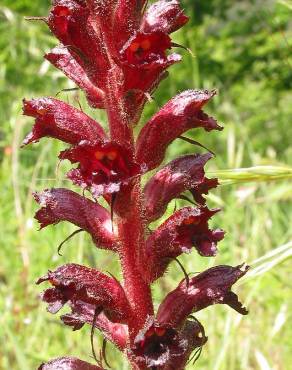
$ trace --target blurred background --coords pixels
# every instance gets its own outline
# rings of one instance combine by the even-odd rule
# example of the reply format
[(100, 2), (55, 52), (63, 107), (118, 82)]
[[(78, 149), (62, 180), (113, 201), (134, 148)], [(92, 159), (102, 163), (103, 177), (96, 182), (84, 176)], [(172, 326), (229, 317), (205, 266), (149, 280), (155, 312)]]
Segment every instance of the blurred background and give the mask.
[[(216, 264), (238, 264), (245, 261), (252, 266), (251, 273), (237, 285), (236, 290), (251, 312), (247, 317), (242, 317), (227, 307), (218, 305), (199, 313), (198, 318), (204, 324), (209, 340), (196, 364), (189, 364), (188, 369), (217, 370), (287, 370), (292, 368), (292, 324), (291, 320), (292, 284), (291, 258), (292, 254), (291, 211), (292, 137), (292, 0), (184, 0), (183, 4), (191, 20), (183, 30), (174, 35), (174, 41), (192, 50), (193, 56), (182, 48), (183, 62), (171, 68), (169, 78), (162, 83), (153, 102), (147, 104), (141, 125), (163, 104), (174, 95), (187, 88), (217, 88), (219, 93), (207, 109), (226, 127), (223, 132), (206, 133), (198, 129), (188, 132), (187, 136), (199, 141), (217, 153), (217, 157), (208, 165), (208, 172), (219, 176), (222, 184), (208, 196), (208, 207), (222, 207), (222, 212), (214, 218), (213, 224), (227, 230), (226, 239), (219, 244), (220, 253), (215, 259), (199, 257), (195, 252), (180, 259), (187, 271), (194, 272)], [(39, 144), (20, 149), (21, 141), (31, 128), (33, 120), (21, 115), (21, 100), (25, 97), (55, 96), (61, 89), (75, 87), (63, 75), (42, 59), (42, 55), (57, 43), (42, 22), (26, 22), (23, 17), (47, 15), (49, 0), (0, 0), (0, 158), (1, 162), (0, 297), (0, 369), (27, 370), (36, 369), (41, 362), (60, 355), (74, 355), (91, 361), (90, 328), (85, 327), (76, 333), (62, 326), (57, 316), (50, 315), (37, 297), (42, 288), (33, 283), (50, 268), (69, 262), (82, 263), (119, 274), (119, 267), (113, 255), (95, 249), (89, 237), (81, 233), (68, 242), (61, 258), (57, 253), (57, 246), (76, 228), (68, 224), (62, 224), (37, 232), (38, 226), (33, 218), (36, 207), (31, 194), (33, 190), (71, 185), (65, 178), (66, 164), (62, 164), (57, 172), (57, 154), (65, 145), (52, 140), (43, 139)], [(156, 283), (153, 290), (156, 303), (184, 277), (180, 269), (173, 263), (167, 276)], [(69, 92), (60, 94), (59, 98), (76, 105), (78, 98), (84, 110), (100, 121), (104, 121), (104, 115), (87, 107), (82, 93)], [(179, 154), (205, 151), (177, 139), (168, 150), (168, 160)], [(126, 361), (109, 345), (106, 356), (113, 369), (127, 369)], [(95, 342), (97, 352), (102, 342), (97, 332)], [(169, 214), (175, 205), (171, 203)]]

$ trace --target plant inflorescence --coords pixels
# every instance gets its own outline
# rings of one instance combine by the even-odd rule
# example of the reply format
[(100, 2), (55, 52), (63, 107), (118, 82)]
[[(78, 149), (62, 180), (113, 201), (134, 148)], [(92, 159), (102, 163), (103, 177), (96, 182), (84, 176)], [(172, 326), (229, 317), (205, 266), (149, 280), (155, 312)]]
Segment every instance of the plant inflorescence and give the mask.
[[(219, 184), (217, 180), (205, 177), (204, 166), (211, 157), (212, 153), (184, 155), (157, 169), (163, 162), (168, 145), (189, 129), (202, 128), (207, 131), (222, 129), (214, 119), (201, 110), (214, 95), (215, 91), (187, 90), (172, 98), (146, 123), (138, 135), (134, 137), (134, 127), (139, 122), (144, 106), (161, 81), (167, 77), (167, 69), (182, 58), (171, 50), (177, 46), (169, 35), (183, 26), (188, 20), (177, 0), (160, 0), (149, 6), (145, 0), (55, 0), (48, 17), (43, 19), (61, 43), (44, 57), (73, 81), (85, 94), (90, 107), (106, 110), (108, 131), (81, 110), (55, 98), (49, 97), (24, 101), (24, 114), (36, 118), (32, 132), (24, 139), (24, 144), (36, 142), (43, 137), (51, 137), (69, 144), (68, 148), (60, 153), (59, 158), (75, 165), (67, 175), (73, 184), (84, 190), (82, 195), (66, 188), (48, 189), (34, 195), (41, 207), (35, 215), (42, 228), (63, 221), (68, 221), (80, 227), (75, 233), (83, 230), (89, 232), (96, 247), (114, 252), (120, 261), (123, 278), (120, 282), (113, 276), (85, 266), (71, 263), (59, 267), (39, 279), (38, 284), (46, 282), (52, 286), (42, 293), (42, 300), (47, 303), (49, 312), (56, 313), (66, 304), (71, 311), (61, 316), (63, 323), (77, 330), (88, 324), (97, 329), (125, 355), (133, 369), (184, 369), (192, 353), (197, 357), (207, 339), (203, 326), (192, 314), (212, 304), (226, 304), (242, 314), (248, 313), (230, 287), (247, 272), (247, 267), (216, 266), (192, 277), (185, 272), (185, 278), (163, 299), (155, 313), (150, 286), (164, 274), (174, 260), (183, 253), (190, 253), (193, 247), (203, 257), (215, 256), (218, 243), (224, 236), (224, 230), (208, 228), (208, 220), (220, 210), (206, 208), (204, 195)], [(61, 357), (39, 366), (42, 370), (63, 369), (93, 370), (109, 367), (104, 355), (99, 359), (92, 350), (98, 365), (93, 365), (73, 357)], [(154, 230), (150, 230), (149, 224), (164, 216), (168, 203), (177, 198), (189, 201), (190, 205), (177, 210)], [(157, 170), (143, 187), (140, 179), (150, 170)], [(108, 206), (100, 205), (102, 197)], [(86, 197), (85, 189), (91, 197)]]

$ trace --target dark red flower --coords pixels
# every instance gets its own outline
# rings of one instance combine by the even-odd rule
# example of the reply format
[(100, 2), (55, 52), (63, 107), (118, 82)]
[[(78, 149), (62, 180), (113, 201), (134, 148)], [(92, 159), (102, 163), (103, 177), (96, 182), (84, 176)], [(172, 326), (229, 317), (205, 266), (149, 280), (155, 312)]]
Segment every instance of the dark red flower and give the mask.
[(59, 45), (46, 54), (45, 57), (49, 62), (57, 68), (61, 70), (65, 75), (78, 85), (85, 92), (88, 102), (92, 108), (104, 108), (104, 92), (99, 88), (92, 83), (88, 77), (80, 59), (76, 53), (67, 46)]
[(163, 160), (167, 148), (170, 143), (186, 131), (192, 128), (202, 127), (207, 131), (215, 129), (220, 130), (222, 129), (213, 118), (204, 113), (201, 109), (215, 94), (215, 91), (188, 90), (171, 99), (158, 113), (157, 112), (143, 128), (140, 133), (137, 140), (136, 153), (137, 161), (149, 170), (158, 166)]
[(143, 18), (141, 27), (142, 31), (148, 33), (158, 31), (167, 33), (171, 33), (177, 30), (187, 23), (189, 19), (184, 13), (182, 9), (180, 8), (180, 4), (178, 0), (160, 0), (150, 5), (145, 14)]
[(206, 208), (196, 208), (186, 207), (177, 211), (170, 217), (149, 236), (146, 242), (145, 258), (150, 262), (145, 267), (143, 273), (146, 280), (151, 282), (162, 276), (165, 272), (170, 262), (183, 253), (189, 253), (194, 246), (200, 255), (205, 256), (214, 256), (217, 251), (216, 244), (224, 237), (224, 233), (222, 229), (210, 230), (208, 226), (208, 221), (219, 209), (210, 210)]
[(70, 190), (61, 188), (46, 190), (34, 194), (35, 200), (43, 207), (37, 211), (35, 217), (40, 224), (41, 228), (59, 223), (61, 221), (68, 221), (83, 229), (90, 233), (95, 244), (100, 248), (116, 250), (117, 242), (112, 230), (112, 224), (111, 217), (108, 211), (100, 205)]
[(75, 183), (83, 187), (89, 187), (95, 196), (111, 193), (114, 193), (120, 190), (121, 185), (128, 182), (139, 173), (139, 167), (134, 161), (130, 152), (125, 148), (115, 143), (98, 141), (94, 143), (83, 141), (78, 145), (60, 153), (60, 159), (67, 159), (71, 161), (71, 163), (79, 163), (78, 168), (69, 172), (68, 177)]
[(59, 357), (61, 358), (54, 359), (46, 363), (44, 363), (37, 369), (40, 370), (104, 370), (100, 367), (95, 365), (93, 365), (74, 357)]
[(180, 283), (176, 289), (169, 293), (159, 307), (157, 315), (157, 319), (161, 324), (168, 325), (175, 327), (180, 326), (189, 315), (213, 304), (226, 304), (245, 316), (248, 312), (238, 300), (237, 295), (231, 291), (232, 285), (247, 272), (248, 268), (241, 265), (236, 267), (226, 266), (216, 266), (205, 271), (194, 277), (188, 281), (184, 280)]
[(117, 280), (102, 273), (97, 270), (76, 264), (66, 264), (58, 268), (54, 271), (49, 271), (48, 274), (40, 278), (37, 282), (37, 285), (47, 280), (54, 287), (48, 289), (43, 293), (42, 298), (48, 305), (48, 310), (53, 313), (58, 312), (66, 302), (71, 301), (71, 302), (82, 301), (86, 303), (91, 304), (98, 308), (100, 313), (102, 310), (110, 320), (114, 322), (126, 322), (129, 315), (129, 305), (123, 289)]
[(30, 143), (39, 141), (40, 138), (45, 137), (52, 137), (71, 144), (76, 144), (83, 140), (96, 140), (97, 138), (104, 139), (106, 135), (100, 124), (81, 111), (59, 100), (52, 98), (38, 98), (40, 99), (26, 100), (23, 101), (23, 115), (31, 116), (36, 119), (32, 132), (28, 134), (23, 143), (25, 145)]
[(61, 42), (64, 45), (69, 47), (72, 51), (78, 55), (78, 62), (82, 61), (82, 65), (93, 84), (99, 87), (104, 86), (104, 73), (101, 72), (107, 67), (107, 60), (99, 39), (98, 29), (95, 27), (95, 23), (90, 11), (85, 2), (70, 0), (55, 0), (54, 5), (48, 17), (48, 24), (51, 30)]
[[(163, 215), (169, 202), (173, 199), (177, 197), (182, 193), (188, 190), (193, 191), (196, 200), (200, 200), (200, 203), (204, 203), (204, 198), (200, 195), (206, 192), (206, 187), (205, 185), (209, 180), (205, 178), (204, 166), (209, 159), (213, 156), (208, 153), (202, 155), (196, 154), (183, 156), (176, 159), (167, 164), (152, 177), (146, 184), (144, 188), (145, 205), (146, 213), (146, 219), (150, 222), (155, 220)], [(214, 181), (209, 185), (214, 185)]]

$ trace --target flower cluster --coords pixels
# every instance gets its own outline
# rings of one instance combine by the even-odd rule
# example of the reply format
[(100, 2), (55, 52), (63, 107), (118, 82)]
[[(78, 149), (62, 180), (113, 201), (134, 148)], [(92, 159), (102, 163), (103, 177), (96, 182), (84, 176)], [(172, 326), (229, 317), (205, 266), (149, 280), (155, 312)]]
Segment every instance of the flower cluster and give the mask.
[[(108, 119), (108, 130), (104, 130), (101, 125), (82, 111), (60, 100), (49, 97), (24, 101), (24, 114), (35, 118), (35, 125), (24, 141), (24, 145), (38, 141), (45, 136), (66, 142), (70, 146), (59, 154), (59, 158), (75, 165), (67, 175), (74, 185), (91, 193), (91, 199), (68, 189), (47, 189), (34, 195), (41, 207), (35, 216), (42, 228), (67, 220), (90, 234), (96, 247), (112, 251), (120, 259), (123, 276), (122, 282), (96, 269), (74, 264), (66, 264), (40, 278), (37, 283), (49, 283), (50, 287), (43, 292), (42, 300), (47, 303), (49, 312), (56, 313), (64, 306), (69, 307), (69, 312), (61, 316), (63, 323), (78, 331), (86, 324), (101, 331), (105, 339), (111, 342), (126, 355), (133, 369), (184, 369), (192, 352), (203, 347), (207, 340), (204, 328), (192, 314), (212, 304), (226, 304), (242, 314), (248, 313), (231, 290), (232, 285), (247, 272), (247, 267), (215, 266), (193, 277), (186, 276), (175, 289), (166, 296), (155, 314), (151, 292), (151, 284), (164, 275), (171, 262), (183, 253), (190, 253), (194, 247), (200, 256), (214, 256), (217, 251), (217, 243), (224, 238), (224, 230), (208, 228), (208, 220), (220, 210), (207, 208), (204, 195), (219, 184), (217, 179), (206, 179), (204, 165), (213, 156), (209, 153), (184, 155), (163, 166), (142, 186), (141, 177), (148, 172), (158, 168), (164, 160), (167, 146), (189, 129), (202, 128), (207, 131), (223, 129), (215, 120), (202, 110), (216, 91), (187, 90), (172, 98), (146, 123), (136, 138), (133, 129), (140, 118), (144, 105), (158, 85), (167, 75), (167, 69), (182, 58), (171, 50), (176, 46), (170, 35), (189, 21), (177, 0), (160, 0), (147, 7), (147, 0), (53, 0), (53, 6), (45, 21), (60, 43), (44, 57), (74, 82), (85, 94), (89, 105), (93, 108), (104, 109)], [(91, 370), (105, 368), (102, 359), (93, 365), (73, 357), (62, 357), (41, 365), (39, 369), (46, 370), (60, 369)], [(154, 231), (150, 231), (149, 224), (164, 215), (169, 202), (178, 197), (190, 200), (192, 205), (177, 210)], [(106, 201), (107, 207), (100, 204), (101, 197)]]

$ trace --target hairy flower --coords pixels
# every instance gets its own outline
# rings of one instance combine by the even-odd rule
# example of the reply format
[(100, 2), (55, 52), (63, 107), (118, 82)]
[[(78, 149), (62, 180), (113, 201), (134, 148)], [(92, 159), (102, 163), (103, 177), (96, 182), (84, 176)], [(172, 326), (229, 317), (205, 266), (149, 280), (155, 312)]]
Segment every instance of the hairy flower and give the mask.
[(141, 131), (138, 137), (136, 153), (138, 162), (146, 166), (149, 171), (158, 166), (164, 158), (165, 152), (170, 143), (186, 131), (192, 128), (202, 127), (207, 131), (215, 129), (219, 130), (222, 129), (212, 117), (210, 117), (202, 111), (202, 107), (215, 95), (215, 91), (188, 90), (171, 99), (165, 106), (148, 121)]
[(36, 119), (32, 132), (26, 137), (23, 143), (25, 145), (30, 143), (39, 141), (40, 138), (45, 137), (50, 137), (58, 139), (71, 144), (76, 144), (83, 140), (96, 140), (97, 138), (104, 139), (106, 136), (104, 131), (100, 124), (95, 121), (84, 113), (69, 105), (59, 100), (52, 98), (39, 98), (41, 99), (24, 100), (23, 105), (23, 113)]
[(200, 255), (207, 257), (216, 255), (217, 250), (216, 245), (224, 236), (224, 232), (220, 229), (210, 230), (208, 226), (208, 221), (219, 209), (210, 210), (206, 208), (196, 208), (186, 207), (177, 211), (170, 217), (147, 238), (146, 245), (146, 249), (145, 256), (150, 263), (145, 267), (144, 276), (147, 281), (153, 281), (164, 274), (169, 263), (175, 258), (184, 253), (189, 253), (194, 246)]
[(236, 267), (226, 266), (216, 266), (203, 272), (189, 280), (183, 280), (174, 291), (169, 293), (161, 304), (158, 310), (157, 317), (158, 321), (164, 324), (172, 325), (175, 327), (181, 325), (184, 321), (192, 312), (196, 312), (213, 304), (226, 304), (245, 316), (248, 312), (244, 306), (239, 302), (236, 294), (230, 290), (232, 285), (247, 272), (248, 268), (241, 265)]
[(68, 264), (59, 267), (54, 271), (49, 271), (48, 274), (40, 278), (37, 282), (37, 284), (47, 281), (54, 287), (48, 289), (43, 293), (42, 298), (48, 305), (48, 310), (53, 313), (57, 312), (62, 308), (65, 303), (69, 301), (73, 302), (80, 301), (96, 306), (99, 310), (99, 312), (103, 311), (109, 317), (111, 321), (118, 322), (124, 322), (128, 319), (129, 311), (128, 303), (123, 289), (117, 280), (102, 273), (97, 270), (76, 264)]
[(146, 184), (144, 189), (145, 199), (146, 219), (149, 221), (153, 221), (162, 216), (165, 211), (168, 204), (171, 200), (177, 198), (182, 193), (189, 190), (195, 194), (196, 200), (200, 200), (199, 203), (204, 204), (204, 199), (201, 200), (201, 194), (205, 193), (204, 184), (208, 181), (205, 177), (204, 166), (206, 163), (212, 156), (211, 154), (207, 154), (201, 155), (195, 154), (181, 157), (172, 161), (157, 172)]
[(107, 249), (115, 250), (117, 242), (112, 230), (112, 223), (110, 214), (107, 210), (97, 203), (90, 200), (70, 190), (59, 188), (61, 189), (54, 188), (56, 189), (46, 190), (42, 192), (33, 194), (36, 201), (40, 204), (42, 208), (36, 212), (35, 217), (40, 224), (41, 228), (43, 228), (49, 225), (54, 225), (62, 221), (69, 221), (89, 233), (97, 246)]

